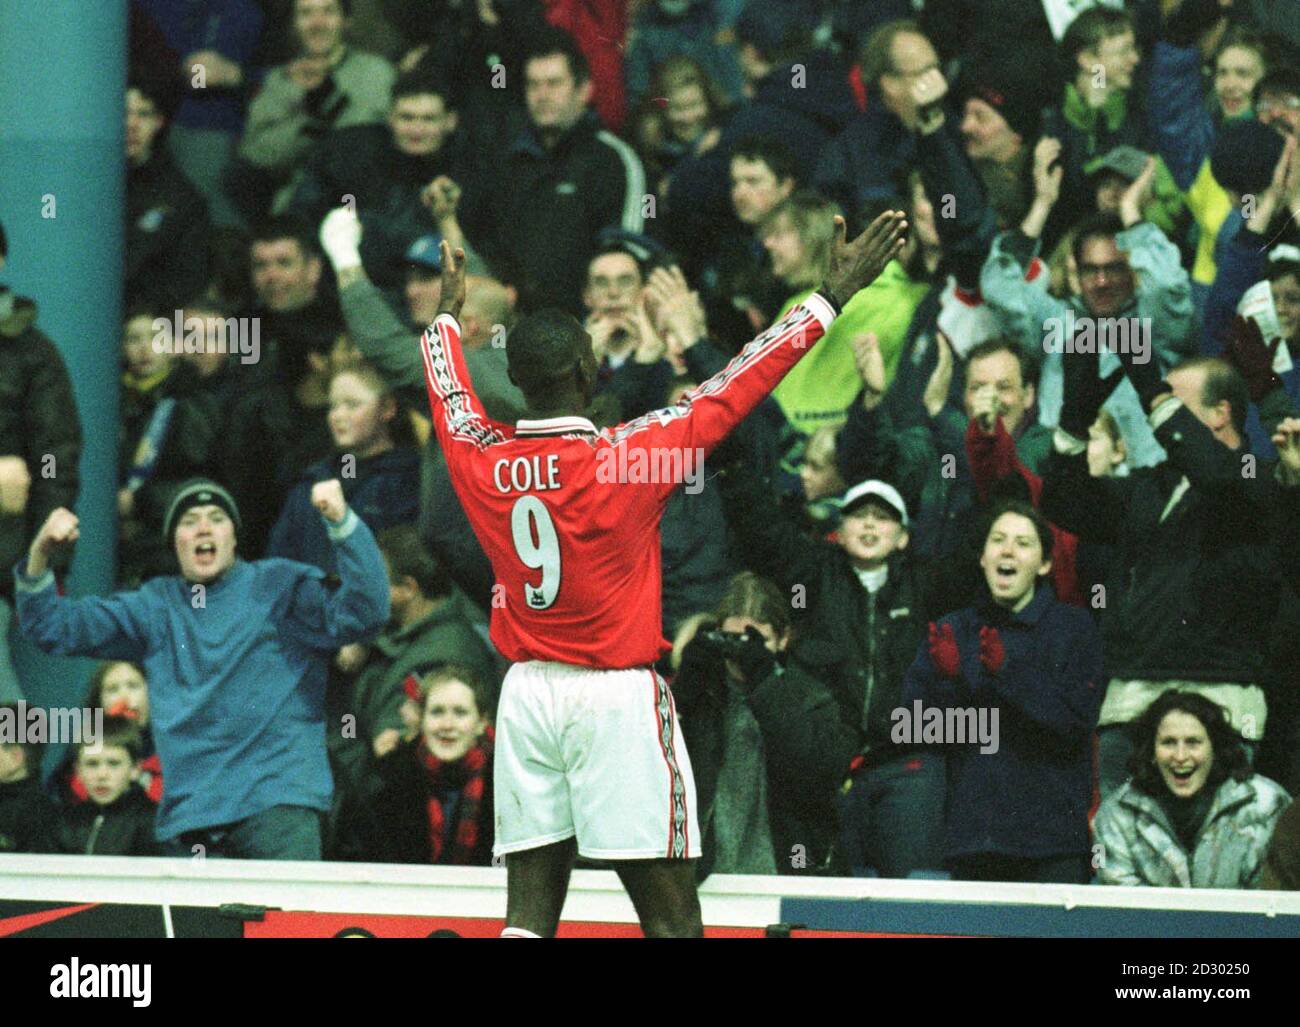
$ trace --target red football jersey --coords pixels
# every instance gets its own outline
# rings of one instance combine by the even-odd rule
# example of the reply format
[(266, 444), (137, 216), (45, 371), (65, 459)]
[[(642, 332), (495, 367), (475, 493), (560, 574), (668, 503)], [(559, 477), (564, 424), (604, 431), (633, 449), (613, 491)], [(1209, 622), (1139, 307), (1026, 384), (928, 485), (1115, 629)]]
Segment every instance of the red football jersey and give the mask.
[(490, 626), (493, 644), (511, 661), (555, 661), (604, 670), (648, 666), (670, 649), (661, 628), (660, 519), (672, 490), (702, 471), (702, 459), (748, 414), (825, 332), (835, 313), (816, 292), (743, 349), (722, 371), (683, 396), (678, 404), (601, 431), (579, 415), (520, 422), (514, 427), (490, 420), (473, 391), (460, 346), (460, 327), (454, 318), (442, 314), (424, 333), (421, 344), (433, 421), (456, 494), (493, 567), (496, 580)]

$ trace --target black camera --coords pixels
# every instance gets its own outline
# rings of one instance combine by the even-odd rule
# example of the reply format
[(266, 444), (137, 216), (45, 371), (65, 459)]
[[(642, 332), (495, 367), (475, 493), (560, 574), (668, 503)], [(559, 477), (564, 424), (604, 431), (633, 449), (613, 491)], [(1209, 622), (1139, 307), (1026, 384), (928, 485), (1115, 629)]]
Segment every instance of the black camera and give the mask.
[(711, 651), (726, 659), (732, 659), (738, 657), (748, 647), (749, 641), (746, 635), (715, 629), (703, 632), (697, 636)]

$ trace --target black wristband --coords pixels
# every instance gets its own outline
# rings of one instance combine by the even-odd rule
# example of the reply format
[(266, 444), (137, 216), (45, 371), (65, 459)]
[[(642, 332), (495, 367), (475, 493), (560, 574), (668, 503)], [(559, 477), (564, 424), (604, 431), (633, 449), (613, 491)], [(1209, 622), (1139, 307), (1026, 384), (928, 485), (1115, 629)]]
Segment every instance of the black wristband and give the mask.
[(827, 285), (823, 285), (817, 291), (820, 296), (832, 307), (834, 314), (838, 317), (843, 311), (843, 305), (831, 291)]

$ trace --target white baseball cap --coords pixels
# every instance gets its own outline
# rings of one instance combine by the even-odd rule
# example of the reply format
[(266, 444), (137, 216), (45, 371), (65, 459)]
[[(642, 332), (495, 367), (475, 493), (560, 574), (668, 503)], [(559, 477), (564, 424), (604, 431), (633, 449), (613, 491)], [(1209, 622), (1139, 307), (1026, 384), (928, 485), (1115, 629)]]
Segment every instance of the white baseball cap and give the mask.
[(906, 529), (909, 523), (906, 505), (901, 495), (892, 485), (880, 480), (872, 479), (860, 483), (847, 490), (841, 501), (841, 513), (847, 515), (855, 506), (859, 505), (868, 498), (875, 497), (881, 500), (898, 514), (901, 526)]

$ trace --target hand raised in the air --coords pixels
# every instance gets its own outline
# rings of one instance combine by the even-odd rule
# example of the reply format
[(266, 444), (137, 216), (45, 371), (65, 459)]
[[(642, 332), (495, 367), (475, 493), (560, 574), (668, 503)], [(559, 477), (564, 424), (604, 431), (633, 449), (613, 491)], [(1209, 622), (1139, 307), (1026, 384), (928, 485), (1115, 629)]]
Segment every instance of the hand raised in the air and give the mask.
[(832, 247), (829, 271), (824, 284), (842, 305), (847, 303), (857, 292), (871, 284), (880, 274), (888, 263), (897, 256), (905, 244), (907, 223), (904, 213), (890, 210), (879, 215), (860, 236), (850, 242), (846, 238), (846, 223), (843, 217), (835, 215), (835, 237)]
[(328, 521), (336, 524), (342, 521), (346, 514), (347, 506), (343, 493), (341, 483), (337, 478), (316, 483), (312, 488), (311, 497), (313, 505)]
[(26, 574), (32, 577), (41, 577), (46, 571), (50, 554), (57, 548), (74, 542), (79, 536), (79, 519), (71, 510), (61, 507), (51, 512), (33, 540), (29, 550)]
[(880, 350), (877, 334), (872, 331), (856, 335), (851, 341), (856, 368), (863, 384), (863, 404), (868, 409), (872, 409), (880, 403), (886, 390), (887, 380), (883, 355)]
[(457, 246), (454, 251), (445, 238), (440, 244), (442, 266), (441, 281), (441, 292), (438, 314), (446, 313), (459, 320), (459, 316), (466, 297), (465, 251)]

